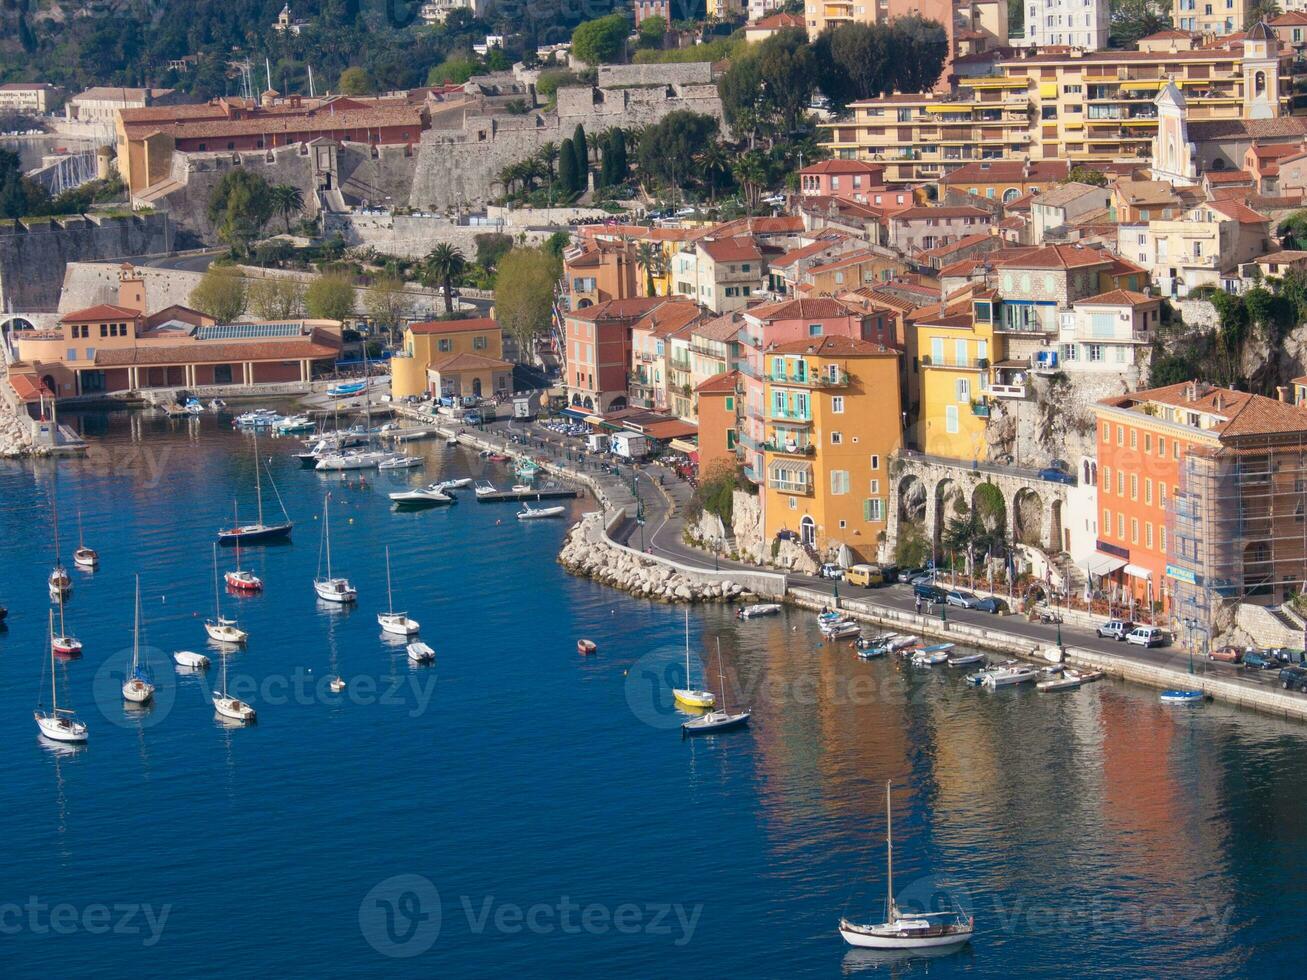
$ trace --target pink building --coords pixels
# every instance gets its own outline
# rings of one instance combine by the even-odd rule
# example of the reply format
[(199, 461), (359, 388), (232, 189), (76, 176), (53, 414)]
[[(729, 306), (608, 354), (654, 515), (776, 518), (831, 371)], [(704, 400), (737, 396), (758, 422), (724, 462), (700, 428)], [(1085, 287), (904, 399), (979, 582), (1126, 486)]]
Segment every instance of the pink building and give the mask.
[(565, 384), (570, 405), (603, 412), (627, 406), (629, 373), (632, 360), (632, 329), (635, 323), (652, 310), (668, 301), (663, 296), (611, 300), (565, 314)]
[(823, 161), (804, 168), (800, 172), (800, 190), (803, 197), (832, 197), (860, 204), (868, 203), (868, 193), (873, 188), (883, 192), (885, 166), (853, 160), (833, 159)]

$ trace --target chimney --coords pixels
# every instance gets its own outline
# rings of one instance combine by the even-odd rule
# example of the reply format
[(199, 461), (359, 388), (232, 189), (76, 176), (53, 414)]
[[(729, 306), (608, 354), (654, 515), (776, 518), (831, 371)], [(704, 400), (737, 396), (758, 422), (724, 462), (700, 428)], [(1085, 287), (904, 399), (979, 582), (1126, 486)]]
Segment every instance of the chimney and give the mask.
[(1287, 403), (1288, 399), (1287, 394), (1287, 386), (1276, 386), (1277, 400), (1283, 403)]

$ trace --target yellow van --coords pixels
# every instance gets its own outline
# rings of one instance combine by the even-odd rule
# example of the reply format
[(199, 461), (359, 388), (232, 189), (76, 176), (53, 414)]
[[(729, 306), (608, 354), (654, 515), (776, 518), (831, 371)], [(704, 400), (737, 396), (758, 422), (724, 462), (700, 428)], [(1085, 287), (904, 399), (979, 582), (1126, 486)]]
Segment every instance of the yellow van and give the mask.
[(884, 581), (883, 573), (879, 566), (867, 564), (857, 564), (850, 567), (845, 576), (845, 581), (851, 585), (867, 588), (882, 585)]

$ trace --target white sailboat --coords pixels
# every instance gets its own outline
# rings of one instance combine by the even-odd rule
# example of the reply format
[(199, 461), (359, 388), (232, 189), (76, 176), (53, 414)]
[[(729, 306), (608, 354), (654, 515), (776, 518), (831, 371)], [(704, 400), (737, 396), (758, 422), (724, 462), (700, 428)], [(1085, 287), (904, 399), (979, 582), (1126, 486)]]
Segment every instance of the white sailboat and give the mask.
[(81, 568), (93, 570), (98, 567), (99, 560), (97, 551), (84, 545), (81, 514), (79, 510), (78, 515), (79, 545), (74, 554), (74, 564)]
[(974, 918), (958, 910), (922, 913), (902, 913), (895, 902), (893, 884), (891, 783), (886, 782), (887, 832), (886, 836), (887, 858), (887, 879), (886, 922), (878, 924), (859, 924), (842, 917), (839, 924), (840, 934), (849, 945), (865, 948), (888, 950), (907, 950), (959, 946), (969, 941), (974, 931)]
[(71, 578), (61, 559), (59, 532), (57, 495), (57, 479), (56, 485), (51, 494), (53, 536), (54, 540), (54, 565), (48, 579), (49, 590), (52, 598), (61, 600), (71, 593), (72, 585)]
[(213, 692), (215, 710), (218, 715), (224, 718), (241, 722), (247, 722), (255, 720), (256, 712), (249, 704), (230, 696), (228, 692), (227, 675), (227, 657), (224, 653), (221, 658), (222, 662), (222, 677), (221, 689)]
[[(88, 729), (86, 724), (78, 720), (73, 709), (59, 707), (57, 697), (57, 678), (53, 647), (51, 647), (50, 658), (52, 700), (49, 711), (43, 710), (39, 703), (33, 715), (41, 735), (54, 741), (79, 743), (88, 741)], [(49, 632), (53, 638), (53, 611), (50, 611)]]
[(74, 657), (80, 656), (83, 651), (83, 645), (81, 641), (68, 633), (65, 623), (64, 593), (52, 591), (52, 595), (56, 602), (59, 613), (59, 634), (51, 636), (51, 644), (52, 652), (61, 656)]
[(688, 612), (688, 607), (685, 613), (685, 636), (686, 680), (687, 688), (673, 690), (675, 700), (686, 706), (698, 708), (713, 708), (716, 702), (715, 695), (710, 691), (693, 689), (689, 687), (691, 675)]
[[(316, 594), (325, 601), (343, 604), (355, 602), (357, 598), (357, 591), (346, 578), (334, 576), (332, 569), (329, 517), (329, 506), (330, 492), (324, 496), (323, 519), (323, 533), (318, 572), (313, 584)], [(321, 575), (323, 558), (324, 554), (326, 563), (326, 578)]]
[(387, 573), (387, 588), (388, 608), (386, 612), (378, 613), (378, 622), (384, 631), (392, 634), (406, 637), (417, 634), (419, 630), (419, 623), (408, 617), (406, 613), (394, 610), (392, 591), (390, 556), (388, 545), (385, 550)]
[(238, 628), (237, 621), (223, 616), (221, 610), (221, 606), (216, 543), (213, 547), (213, 571), (215, 602), (215, 615), (213, 619), (206, 619), (204, 625), (209, 638), (221, 643), (236, 644), (244, 644), (248, 638), (248, 633)]
[(714, 709), (701, 716), (685, 722), (681, 725), (683, 735), (707, 734), (730, 730), (746, 726), (752, 716), (750, 711), (730, 712), (725, 706), (726, 689), (720, 644), (718, 639), (717, 650), (719, 662), (719, 681), (722, 691), (723, 705), (721, 709)]
[(122, 689), (124, 699), (134, 703), (147, 703), (153, 696), (155, 689), (149, 669), (141, 664), (139, 639), (141, 614), (139, 574), (136, 581), (133, 640), (133, 652), (130, 671), (125, 680)]

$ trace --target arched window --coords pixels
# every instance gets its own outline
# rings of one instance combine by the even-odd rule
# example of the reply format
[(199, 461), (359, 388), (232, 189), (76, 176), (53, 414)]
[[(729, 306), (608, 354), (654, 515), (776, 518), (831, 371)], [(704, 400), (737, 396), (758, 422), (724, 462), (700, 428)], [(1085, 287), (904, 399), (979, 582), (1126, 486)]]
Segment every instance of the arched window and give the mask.
[(800, 526), (800, 532), (801, 542), (805, 545), (811, 547), (815, 547), (816, 543), (816, 533), (815, 522), (811, 516), (805, 516), (801, 519)]
[(1266, 87), (1266, 76), (1264, 71), (1257, 71), (1254, 76), (1254, 92), (1256, 96), (1261, 96), (1265, 95)]

